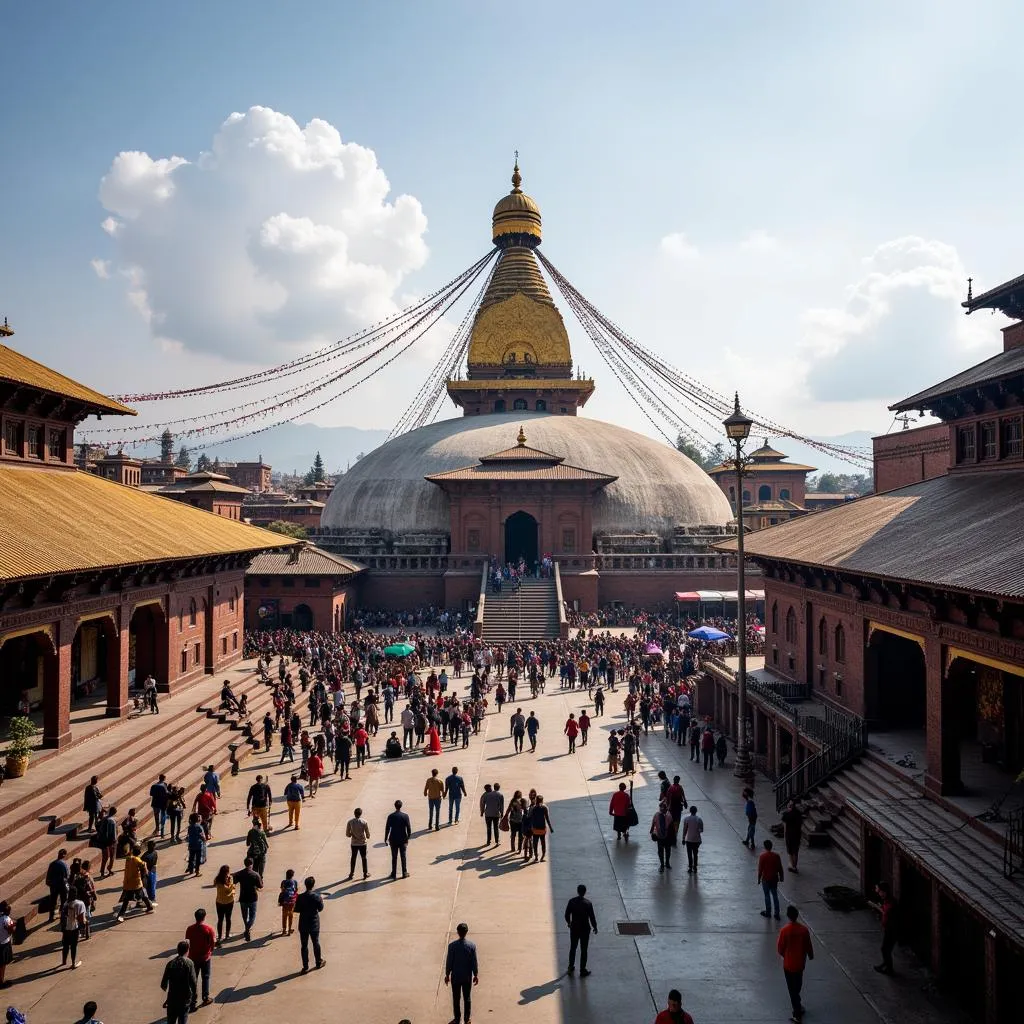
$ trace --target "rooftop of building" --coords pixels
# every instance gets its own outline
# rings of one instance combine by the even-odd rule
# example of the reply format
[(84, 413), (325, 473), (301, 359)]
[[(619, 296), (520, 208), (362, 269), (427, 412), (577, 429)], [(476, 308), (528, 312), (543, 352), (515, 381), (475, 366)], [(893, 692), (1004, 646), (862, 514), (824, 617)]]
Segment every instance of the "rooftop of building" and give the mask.
[(57, 472), (13, 463), (0, 465), (0, 505), (4, 510), (4, 529), (0, 535), (0, 580), (42, 576), (217, 555), (242, 553), (292, 545), (287, 538), (82, 471)]
[(968, 298), (961, 304), (969, 314), (979, 309), (995, 309), (1016, 320), (1024, 319), (1024, 274), (975, 296), (973, 294), (973, 281), (969, 279)]
[(137, 415), (136, 411), (18, 352), (6, 345), (0, 344), (0, 382), (44, 392), (80, 403), (86, 414)]
[(319, 548), (307, 542), (304, 542), (291, 551), (267, 551), (256, 556), (247, 571), (247, 575), (256, 576), (351, 576), (364, 571), (366, 567), (359, 563)]
[[(1019, 514), (1020, 495), (1024, 493), (1024, 471), (998, 471), (946, 475), (880, 494), (871, 495), (758, 532), (745, 539), (747, 556), (796, 563), (947, 589), (1024, 599), (1024, 523)], [(718, 544), (719, 550), (735, 550), (735, 540)]]
[(231, 495), (241, 498), (251, 492), (246, 488), (233, 484), (228, 476), (212, 471), (205, 470), (186, 475), (160, 489), (159, 493), (168, 494), (197, 493), (216, 493), (226, 495)]
[[(808, 473), (816, 471), (817, 467), (801, 464), (789, 463), (787, 455), (771, 447), (767, 436), (761, 447), (749, 453), (747, 457), (749, 461), (745, 473), (784, 472)], [(736, 467), (732, 461), (728, 461), (711, 468), (708, 472), (713, 476), (725, 473), (736, 473)]]
[(1024, 346), (1003, 351), (943, 381), (906, 398), (889, 407), (892, 411), (899, 412), (931, 409), (940, 402), (962, 392), (976, 390), (987, 385), (993, 385), (1011, 378), (1024, 376)]

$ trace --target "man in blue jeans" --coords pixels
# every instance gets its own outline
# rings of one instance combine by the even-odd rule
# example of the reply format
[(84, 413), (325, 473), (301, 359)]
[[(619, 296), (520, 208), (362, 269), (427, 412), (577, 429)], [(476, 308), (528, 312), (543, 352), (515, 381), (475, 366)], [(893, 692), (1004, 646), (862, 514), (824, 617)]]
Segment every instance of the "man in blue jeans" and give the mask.
[(428, 830), (432, 827), (435, 831), (439, 830), (442, 798), (445, 791), (445, 783), (438, 778), (438, 771), (435, 767), (431, 772), (431, 776), (425, 782), (424, 795), (428, 800)]
[[(468, 932), (468, 924), (460, 923), (457, 927), (458, 938), (449, 944), (447, 951), (444, 982), (451, 985), (453, 1005), (453, 1024), (461, 1024), (463, 1010), (466, 1024), (471, 1020), (471, 988), (479, 982), (477, 951), (474, 943), (466, 939)], [(460, 998), (463, 1005), (460, 1008)]]
[(263, 887), (262, 878), (253, 868), (253, 859), (249, 856), (244, 863), (244, 868), (232, 876), (238, 888), (238, 901), (241, 913), (245, 940), (250, 942), (251, 936), (251, 931), (255, 921), (259, 891)]
[(160, 774), (157, 782), (151, 786), (149, 793), (154, 821), (154, 827), (160, 837), (164, 837), (165, 833), (169, 800), (169, 788), (166, 783), (166, 774)]
[(774, 920), (780, 920), (780, 914), (778, 892), (778, 883), (784, 879), (784, 871), (781, 858), (773, 849), (773, 842), (768, 838), (764, 842), (764, 852), (759, 856), (757, 870), (757, 880), (760, 884), (764, 893), (765, 908), (760, 915), (766, 918), (772, 916), (772, 902), (774, 905)]
[(453, 767), (451, 773), (445, 780), (444, 794), (448, 799), (448, 825), (453, 824), (453, 812), (455, 824), (459, 821), (462, 796), (468, 794), (462, 777), (458, 775), (458, 767)]

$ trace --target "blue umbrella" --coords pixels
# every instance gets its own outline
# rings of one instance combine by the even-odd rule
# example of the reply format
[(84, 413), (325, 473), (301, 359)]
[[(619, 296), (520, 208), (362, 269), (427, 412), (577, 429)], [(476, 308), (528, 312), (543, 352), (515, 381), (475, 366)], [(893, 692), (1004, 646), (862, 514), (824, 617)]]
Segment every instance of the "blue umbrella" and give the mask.
[(721, 641), (733, 639), (729, 634), (713, 627), (705, 626), (701, 626), (690, 632), (688, 636), (695, 639), (706, 641)]

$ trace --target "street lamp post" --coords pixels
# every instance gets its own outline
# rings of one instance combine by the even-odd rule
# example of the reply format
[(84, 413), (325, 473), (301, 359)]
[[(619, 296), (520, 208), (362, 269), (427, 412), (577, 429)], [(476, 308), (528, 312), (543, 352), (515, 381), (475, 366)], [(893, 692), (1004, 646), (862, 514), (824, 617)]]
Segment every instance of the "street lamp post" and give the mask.
[(753, 422), (741, 412), (737, 391), (735, 398), (734, 412), (724, 421), (727, 436), (735, 445), (734, 466), (736, 470), (736, 501), (738, 576), (737, 617), (738, 664), (737, 677), (738, 701), (737, 712), (735, 776), (745, 778), (752, 776), (753, 772), (746, 727), (746, 607), (743, 502), (743, 471), (745, 464), (742, 447), (749, 436)]

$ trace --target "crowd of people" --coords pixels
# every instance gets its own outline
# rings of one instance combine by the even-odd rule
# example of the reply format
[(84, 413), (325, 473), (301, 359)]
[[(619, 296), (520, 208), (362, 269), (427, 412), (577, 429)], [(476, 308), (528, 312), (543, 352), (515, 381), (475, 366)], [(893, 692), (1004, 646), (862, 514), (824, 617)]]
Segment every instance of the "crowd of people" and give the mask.
[[(294, 767), (281, 793), (274, 793), (269, 776), (258, 773), (247, 795), (242, 865), (219, 864), (213, 878), (215, 929), (200, 907), (162, 975), (169, 1022), (184, 1021), (193, 1009), (210, 1002), (214, 950), (235, 939), (252, 942), (259, 904), (270, 887), (280, 911), (280, 936), (299, 932), (302, 973), (325, 965), (318, 924), (325, 905), (312, 876), (299, 881), (293, 868), (280, 864), (278, 889), (271, 884), (275, 834), (302, 828), (302, 814), (325, 780), (346, 781), (371, 760), (451, 755), (466, 748), (480, 734), (488, 711), (506, 714), (514, 756), (535, 753), (542, 724), (535, 708), (522, 706), (524, 683), (533, 699), (557, 676), (560, 691), (586, 693), (586, 704), (560, 725), (571, 755), (588, 745), (589, 734), (613, 693), (626, 715), (623, 724), (606, 732), (608, 774), (621, 777), (607, 807), (617, 841), (627, 842), (640, 823), (632, 800), (632, 781), (652, 736), (685, 747), (705, 772), (724, 765), (729, 748), (724, 735), (696, 713), (692, 679), (706, 647), (686, 637), (686, 628), (656, 617), (633, 636), (581, 628), (567, 639), (488, 645), (463, 630), (438, 635), (417, 631), (389, 634), (360, 629), (343, 635), (281, 630), (248, 634), (245, 644), (272, 696), (272, 706), (257, 729), (265, 755)], [(82, 802), (100, 864), (94, 876), (92, 857), (69, 860), (63, 848), (46, 872), (51, 922), (59, 918), (62, 966), (79, 967), (79, 942), (89, 941), (96, 908), (96, 881), (112, 876), (121, 861), (121, 891), (113, 916), (118, 924), (131, 914), (153, 914), (159, 906), (160, 860), (174, 844), (184, 844), (187, 877), (203, 877), (217, 818), (222, 783), (211, 764), (195, 794), (162, 774), (150, 787), (151, 834), (143, 837), (137, 807), (122, 814), (105, 796), (100, 775), (88, 780)], [(466, 801), (475, 796), (489, 847), (525, 864), (545, 862), (555, 823), (541, 791), (525, 785), (508, 795), (496, 780), (472, 795), (456, 765), (441, 770), (424, 761), (428, 831), (459, 823)], [(647, 828), (657, 848), (659, 872), (672, 871), (672, 851), (682, 840), (690, 873), (697, 874), (704, 826), (696, 805), (688, 803), (680, 776), (661, 772), (658, 806)], [(410, 875), (409, 848), (416, 834), (402, 800), (397, 799), (381, 830), (390, 854), (390, 880)], [(379, 827), (355, 807), (344, 831), (352, 851), (346, 883), (352, 883), (358, 866), (365, 881), (374, 869), (367, 846)], [(791, 907), (779, 940), (796, 1019), (801, 1013), (794, 964), (813, 955)], [(588, 975), (586, 937), (597, 925), (583, 890), (565, 912), (571, 935), (570, 973), (579, 950), (583, 977)], [(757, 880), (764, 892), (764, 916), (780, 917), (777, 884), (783, 879), (783, 863), (767, 839), (757, 863)], [(478, 975), (461, 945), (445, 971), (469, 1021), (468, 986)], [(790, 870), (797, 872), (803, 815), (795, 804), (782, 816)], [(743, 791), (746, 843), (754, 850), (757, 813), (752, 791)], [(226, 681), (221, 693), (221, 706), (243, 718), (248, 710)], [(658, 1022), (688, 1020), (675, 989)], [(0, 903), (0, 955), (5, 931), (14, 927), (10, 907)], [(405, 658), (387, 657), (384, 648), (403, 640), (413, 649)]]

